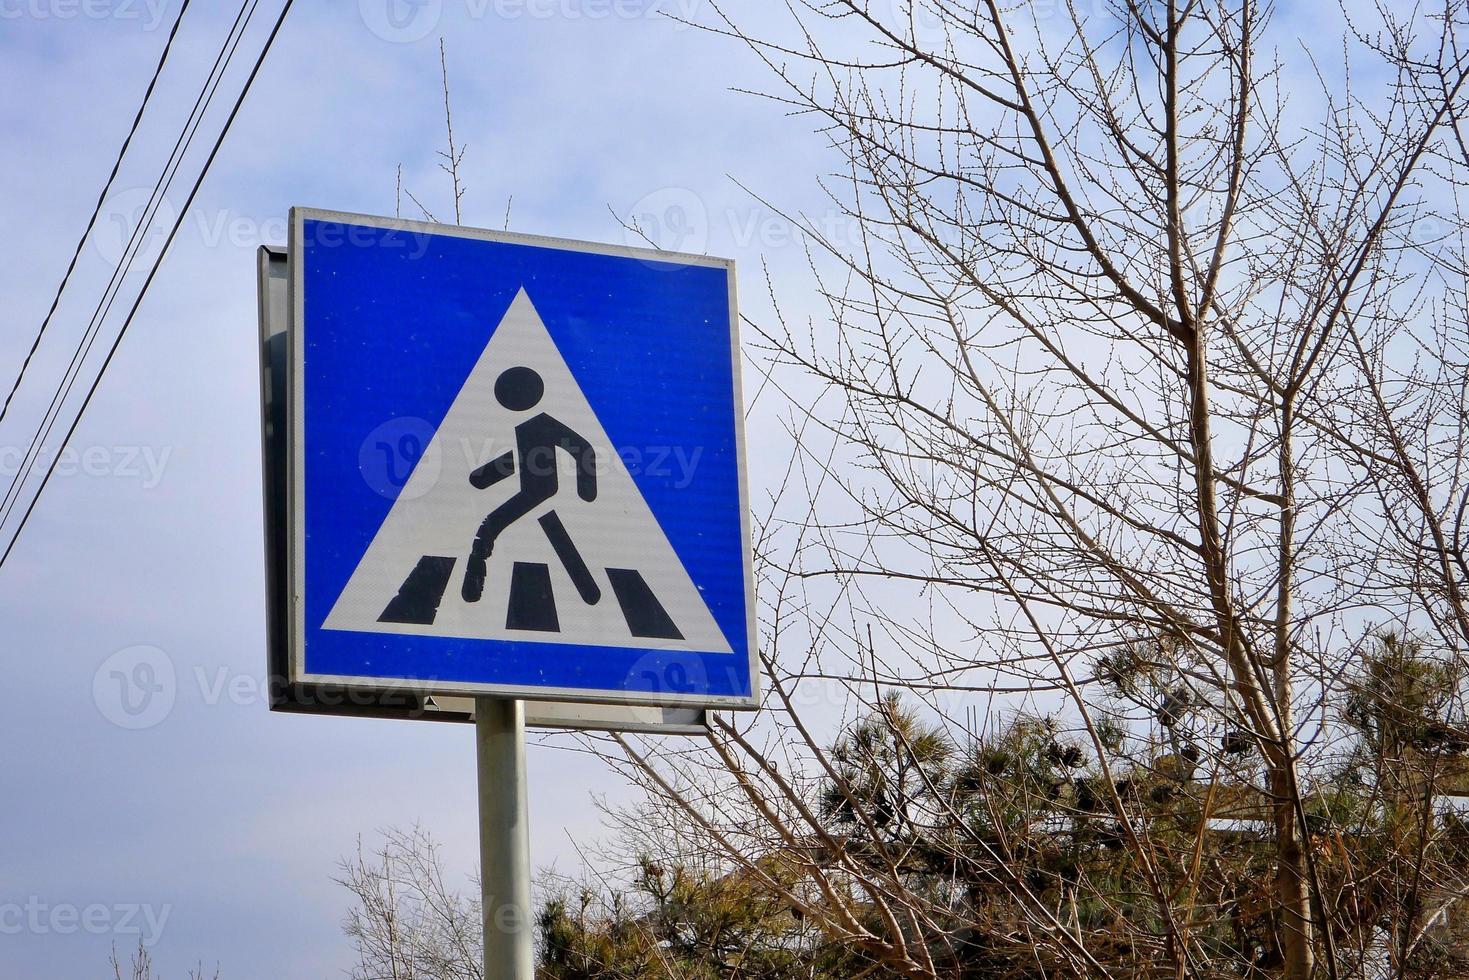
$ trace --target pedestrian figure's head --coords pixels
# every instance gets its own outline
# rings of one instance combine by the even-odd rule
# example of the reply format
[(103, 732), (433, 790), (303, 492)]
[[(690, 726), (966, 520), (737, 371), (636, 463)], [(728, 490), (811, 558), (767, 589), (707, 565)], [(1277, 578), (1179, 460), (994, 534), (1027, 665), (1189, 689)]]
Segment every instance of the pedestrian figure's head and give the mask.
[(494, 386), (495, 396), (502, 406), (513, 411), (525, 411), (539, 403), (544, 392), (543, 382), (539, 374), (530, 368), (521, 366), (508, 369), (499, 376)]

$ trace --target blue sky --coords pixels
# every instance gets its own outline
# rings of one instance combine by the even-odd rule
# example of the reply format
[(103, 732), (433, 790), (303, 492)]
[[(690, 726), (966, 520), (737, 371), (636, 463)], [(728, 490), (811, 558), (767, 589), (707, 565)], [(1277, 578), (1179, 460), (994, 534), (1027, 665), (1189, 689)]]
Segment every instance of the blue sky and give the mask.
[[(23, 540), (0, 572), (0, 613), (10, 694), (0, 719), (0, 978), (102, 975), (108, 948), (149, 933), (161, 975), (172, 980), (197, 961), (220, 964), (224, 978), (339, 977), (351, 960), (340, 926), (349, 896), (331, 881), (338, 860), (384, 827), (420, 824), (442, 842), (449, 865), (467, 872), (476, 862), (472, 734), (464, 727), (271, 715), (265, 709), (254, 253), (260, 243), (281, 243), (292, 204), (391, 215), (399, 164), (406, 188), (441, 219), (453, 213), (447, 177), (438, 169), (443, 127), (437, 39), (447, 39), (457, 140), (464, 148), (465, 224), (499, 227), (516, 231), (621, 243), (629, 240), (618, 219), (653, 217), (659, 245), (738, 259), (743, 311), (763, 316), (767, 270), (794, 327), (818, 308), (792, 228), (738, 185), (826, 225), (830, 213), (817, 179), (835, 164), (808, 120), (736, 90), (769, 88), (769, 73), (737, 42), (689, 29), (662, 13), (713, 18), (706, 0), (301, 0)], [(8, 384), (41, 320), (159, 53), (179, 0), (0, 0), (0, 220), (7, 232), (0, 270), (0, 386)], [(150, 113), (14, 412), (0, 424), (0, 470), (8, 478), (104, 282), (132, 209), (146, 192), (230, 21), (224, 6), (197, 0)], [(621, 780), (561, 737), (530, 748), (534, 863), (573, 872), (577, 848), (601, 832), (593, 797), (624, 798)], [(772, 395), (750, 417), (752, 499), (756, 509), (779, 482), (786, 440)], [(111, 672), (144, 669), (172, 692), (137, 719), (122, 712)], [(1290, 53), (1297, 34), (1322, 34), (1315, 5), (1283, 5), (1274, 19), (1280, 45)], [(1297, 116), (1315, 111), (1314, 83), (1304, 73), (1286, 83)], [(759, 22), (776, 4), (749, 4), (739, 15)], [(747, 395), (758, 389), (758, 372), (746, 368)], [(404, 216), (421, 216), (405, 195)]]
[[(778, 280), (799, 274), (802, 257), (781, 220), (750, 200), (734, 181), (817, 207), (821, 140), (770, 103), (730, 91), (764, 79), (747, 50), (656, 15), (684, 3), (436, 1), (402, 8), (408, 29), (384, 28), (384, 1), (298, 4), (88, 415), (22, 541), (0, 574), (10, 699), (1, 717), (0, 977), (102, 975), (108, 948), (157, 931), (154, 955), (163, 977), (179, 977), (197, 960), (220, 964), (224, 977), (335, 977), (350, 963), (340, 925), (348, 896), (329, 879), (358, 836), (418, 822), (443, 841), (449, 863), (467, 871), (475, 862), (472, 735), (467, 729), (406, 723), (271, 716), (265, 709), (254, 279), (255, 246), (282, 240), (286, 209), (298, 204), (391, 215), (399, 162), (408, 188), (442, 219), (450, 214), (447, 179), (436, 167), (443, 134), (437, 39), (447, 39), (458, 141), (465, 147), (465, 223), (500, 227), (510, 198), (512, 230), (622, 243), (618, 214), (682, 215), (662, 244), (735, 257), (745, 265), (747, 308), (760, 307), (758, 261), (768, 259)], [(0, 218), (8, 232), (1, 272), (0, 375), (8, 385), (41, 319), (164, 41), (176, 0), (0, 0), (0, 168)], [(7, 478), (100, 290), (120, 225), (156, 169), (228, 24), (222, 5), (196, 3), (186, 16), (176, 54), (116, 187), (14, 414), (0, 425)], [(530, 750), (534, 862), (573, 869), (572, 839), (588, 841), (600, 830), (591, 795), (625, 792), (603, 766), (556, 740)], [(142, 664), (173, 671), (172, 705), (135, 730), (119, 711), (109, 672)], [(751, 444), (777, 431), (757, 421)]]

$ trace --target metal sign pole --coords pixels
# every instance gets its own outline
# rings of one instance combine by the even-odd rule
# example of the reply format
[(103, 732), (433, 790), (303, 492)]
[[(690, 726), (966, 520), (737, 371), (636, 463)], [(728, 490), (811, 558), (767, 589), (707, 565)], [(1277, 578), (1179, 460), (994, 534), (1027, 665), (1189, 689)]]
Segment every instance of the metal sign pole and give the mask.
[(527, 792), (523, 702), (516, 700), (480, 697), (475, 702), (481, 873), (484, 980), (533, 980), (534, 973), (530, 883)]

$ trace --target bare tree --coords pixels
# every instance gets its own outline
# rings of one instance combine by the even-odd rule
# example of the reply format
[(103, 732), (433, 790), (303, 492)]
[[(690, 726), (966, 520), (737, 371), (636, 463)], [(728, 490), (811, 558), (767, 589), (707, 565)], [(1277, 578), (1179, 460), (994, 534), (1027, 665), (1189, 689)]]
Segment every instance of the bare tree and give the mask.
[[(612, 886), (553, 897), (541, 921), (545, 976), (1452, 977), (1466, 974), (1469, 827), (1450, 802), (1469, 793), (1466, 722), (1469, 306), (1465, 275), (1464, 0), (1400, 10), (1384, 4), (1309, 38), (1255, 0), (1064, 0), (1008, 8), (990, 0), (833, 0), (791, 5), (788, 31), (755, 35), (716, 7), (709, 28), (747, 46), (771, 71), (771, 97), (828, 134), (836, 163), (828, 221), (800, 215), (821, 315), (761, 319), (763, 385), (784, 395), (793, 455), (756, 535), (768, 710), (753, 718), (718, 718), (707, 746), (616, 737), (602, 751), (648, 791), (642, 806), (614, 816), (623, 840), (649, 842), (623, 862), (633, 903)], [(475, 911), (446, 887), (426, 841), (408, 835), (344, 868), (360, 906), (348, 923), (368, 976), (472, 976)], [(461, 192), (446, 98), (456, 208)]]
[(338, 883), (350, 891), (355, 900), (343, 927), (355, 946), (358, 962), (351, 975), (356, 980), (478, 980), (482, 975), (482, 940), (477, 883), (464, 893), (447, 882), (437, 846), (426, 832), (418, 828), (409, 831), (389, 830), (378, 847), (368, 854), (359, 842), (355, 855), (341, 862)]
[[(1355, 828), (1330, 830), (1331, 802), (1362, 742), (1341, 707), (1362, 693), (1384, 634), (1428, 651), (1443, 696), (1407, 727), (1460, 733), (1468, 618), (1465, 253), (1465, 3), (1367, 10), (1325, 48), (1272, 25), (1272, 7), (1249, 0), (1126, 0), (1005, 7), (994, 1), (792, 5), (790, 32), (755, 36), (721, 11), (711, 28), (744, 43), (772, 72), (771, 97), (820, 122), (841, 165), (829, 187), (840, 224), (787, 215), (803, 225), (825, 314), (801, 328), (781, 316), (762, 324), (771, 385), (788, 392), (796, 456), (759, 535), (764, 653), (771, 678), (768, 719), (719, 723), (709, 754), (674, 753), (622, 740), (632, 769), (670, 820), (891, 973), (952, 976), (970, 929), (1023, 937), (1036, 976), (1424, 976), (1414, 954), (1469, 882), (1429, 850), (1445, 836), (1440, 797), (1461, 775), (1444, 742), (1416, 737), (1397, 788), (1372, 778), (1353, 797)], [(1046, 738), (1084, 753), (1091, 805), (1115, 831), (1118, 874), (1112, 882), (1027, 879), (1035, 865), (999, 828), (1037, 845), (1056, 808), (1026, 806), (1073, 779), (1054, 765), (1015, 799), (1022, 817), (971, 814), (956, 778), (1015, 732), (1019, 710), (1046, 721)], [(829, 726), (806, 693), (836, 689), (881, 735), (865, 770), (834, 753)], [(1265, 862), (1224, 860), (1216, 806), (1267, 823)], [(1363, 924), (1374, 882), (1362, 841), (1408, 905)], [(1169, 792), (1141, 804), (1134, 793), (1144, 779), (1190, 802), (1193, 824), (1180, 839)], [(938, 731), (920, 751), (921, 720), (881, 694), (894, 688), (922, 701)], [(948, 878), (912, 862), (940, 824)], [(802, 890), (767, 872), (772, 852), (803, 865)], [(1383, 835), (1412, 797), (1417, 831)], [(1231, 923), (1238, 938), (1263, 923), (1264, 944), (1218, 939)], [(1003, 924), (975, 894), (1009, 896)]]
[[(434, 151), (444, 161), (437, 166), (450, 178), (453, 201), (453, 224), (462, 223), (462, 204), (466, 189), (462, 179), (461, 168), (467, 148), (460, 144), (456, 144), (451, 106), (450, 85), (445, 41), (443, 37), (439, 38), (440, 71), (442, 86), (447, 150)], [(395, 199), (395, 216), (402, 217), (402, 197), (406, 194), (425, 220), (436, 223), (440, 220), (421, 203), (411, 190), (403, 186), (401, 162), (396, 168)], [(509, 205), (507, 201), (506, 227), (509, 221)]]
[[(126, 965), (119, 959), (115, 945), (109, 955), (109, 964), (112, 969), (114, 980), (156, 980), (153, 968), (153, 959), (148, 947), (140, 942)], [(217, 968), (213, 974), (206, 974), (201, 962), (188, 972), (188, 980), (219, 980), (220, 975)]]

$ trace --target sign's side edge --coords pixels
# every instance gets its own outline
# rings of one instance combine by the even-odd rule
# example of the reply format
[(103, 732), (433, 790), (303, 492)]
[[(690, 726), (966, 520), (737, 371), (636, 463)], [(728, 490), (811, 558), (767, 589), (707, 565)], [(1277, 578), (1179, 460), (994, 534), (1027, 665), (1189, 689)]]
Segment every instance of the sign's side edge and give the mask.
[(304, 270), (306, 262), (304, 243), (304, 225), (308, 212), (304, 209), (292, 207), (289, 218), (287, 291), (288, 295), (287, 342), (289, 352), (287, 368), (288, 416), (291, 443), (287, 463), (288, 470), (287, 519), (292, 556), (287, 576), (287, 592), (290, 621), (289, 679), (293, 684), (308, 681), (305, 669), (305, 639), (306, 631), (303, 589), (305, 552), (304, 531), (304, 408), (302, 359), (304, 355)]
[(734, 434), (736, 442), (736, 457), (741, 529), (741, 548), (744, 570), (747, 656), (749, 687), (748, 706), (753, 708), (759, 705), (761, 672), (759, 663), (755, 583), (753, 567), (752, 524), (750, 504), (748, 461), (745, 427), (745, 408), (743, 392), (743, 371), (735, 264), (731, 260), (726, 269), (728, 295)]

